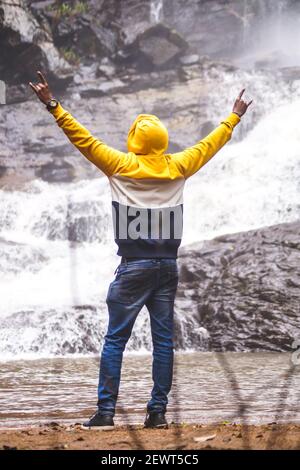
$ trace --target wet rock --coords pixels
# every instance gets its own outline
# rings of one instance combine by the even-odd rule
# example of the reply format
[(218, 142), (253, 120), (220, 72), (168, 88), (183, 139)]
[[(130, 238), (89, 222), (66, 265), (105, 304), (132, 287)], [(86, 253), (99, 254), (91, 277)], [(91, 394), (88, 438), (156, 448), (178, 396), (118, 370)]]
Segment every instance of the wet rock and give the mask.
[(185, 55), (180, 58), (180, 63), (183, 65), (187, 65), (185, 66), (192, 65), (199, 62), (199, 58), (200, 59), (198, 54), (188, 54), (190, 55)]
[(111, 62), (107, 60), (108, 61), (102, 61), (98, 68), (97, 73), (98, 76), (104, 75), (106, 77), (111, 77), (115, 75), (116, 73), (116, 68)]
[(207, 121), (205, 122), (204, 122), (201, 128), (201, 135), (207, 135), (211, 132), (213, 131), (214, 127), (215, 127), (213, 122), (211, 121)]
[(0, 72), (3, 79), (9, 83), (13, 84), (24, 83), (32, 79), (32, 71), (39, 69), (48, 71), (53, 82), (58, 82), (62, 79), (67, 80), (70, 76), (71, 71), (66, 62), (59, 54), (53, 43), (51, 32), (41, 27), (37, 20), (21, 0), (17, 0), (14, 2), (1, 2), (0, 9), (1, 45), (0, 68)]
[(55, 43), (58, 47), (62, 47), (66, 50), (71, 50), (80, 57), (80, 56), (91, 57), (102, 57), (108, 54), (110, 55), (115, 52), (117, 38), (115, 36), (112, 32), (103, 28), (90, 25), (75, 25), (71, 28), (67, 28), (60, 22), (54, 35)]
[(69, 448), (69, 445), (67, 444), (60, 444), (58, 445), (53, 447), (54, 450), (65, 450)]
[(85, 84), (88, 88), (90, 82), (94, 82), (97, 76), (98, 68), (98, 64), (99, 63), (95, 62), (93, 63), (88, 65), (84, 65), (82, 64), (77, 68), (76, 73), (73, 78), (73, 82), (77, 85)]
[[(189, 311), (189, 318), (207, 331), (208, 337), (208, 348), (215, 351), (291, 351), (293, 340), (299, 336), (300, 326), (299, 308), (300, 256), (300, 244), (299, 240), (300, 222), (282, 224), (242, 233), (224, 235), (199, 245), (195, 244), (180, 251), (180, 282), (176, 304), (177, 315), (185, 315)], [(191, 312), (196, 312), (194, 316)]]
[(14, 85), (9, 85), (9, 83), (6, 87), (6, 104), (10, 104), (19, 103), (26, 101), (32, 96), (32, 90), (28, 87), (29, 86), (24, 84)]
[[(213, 2), (189, 0), (164, 0), (160, 5), (148, 0), (124, 2), (113, 0), (109, 2), (90, 0), (83, 2), (57, 2), (53, 0), (23, 2), (18, 0), (14, 2), (3, 2), (1, 8), (0, 23), (2, 27), (2, 41), (4, 46), (0, 62), (0, 73), (14, 83), (24, 83), (31, 78), (32, 69), (41, 68), (51, 72), (53, 82), (65, 89), (69, 81), (60, 82), (65, 77), (71, 79), (71, 70), (76, 71), (77, 65), (108, 57), (111, 61), (127, 65), (133, 64), (140, 70), (147, 71), (156, 68), (175, 66), (193, 66), (205, 55), (215, 58), (226, 57), (227, 61), (234, 60), (242, 51), (248, 36), (253, 40), (253, 33), (265, 14), (266, 18), (275, 11), (270, 2), (250, 2), (246, 5), (238, 0)], [(267, 56), (258, 58), (257, 67), (278, 66), (278, 51), (266, 51)], [(286, 0), (284, 8), (288, 8), (297, 3), (292, 0)], [(113, 70), (106, 70), (106, 76), (113, 76)]]
[(137, 37), (132, 46), (132, 56), (139, 67), (141, 68), (149, 66), (156, 67), (168, 66), (173, 61), (180, 57), (188, 47), (188, 44), (179, 33), (163, 24), (158, 24), (147, 28), (141, 33)]
[(140, 50), (148, 57), (155, 66), (159, 66), (167, 63), (172, 59), (182, 53), (188, 46), (187, 42), (175, 31), (162, 24), (158, 24), (148, 29), (138, 37), (138, 42)]
[(62, 426), (57, 422), (53, 421), (54, 422), (50, 422), (49, 425), (51, 427), (57, 427), (58, 428)]
[(107, 80), (100, 82), (95, 81), (88, 86), (86, 83), (81, 87), (78, 88), (80, 95), (85, 98), (93, 98), (106, 95), (106, 94), (119, 93), (125, 85), (120, 79), (116, 78), (116, 79)]
[(43, 11), (48, 8), (55, 5), (56, 1), (57, 0), (50, 0), (34, 1), (34, 0), (30, 2), (30, 8), (33, 10), (39, 11)]
[[(84, 322), (76, 320), (78, 313), (76, 308), (67, 309), (63, 308), (58, 312), (52, 309), (33, 311), (35, 310), (24, 310), (11, 315), (1, 324), (0, 335), (1, 352), (5, 351), (9, 353), (24, 351), (35, 353), (48, 350), (52, 354), (79, 354), (88, 352), (97, 353), (101, 342), (105, 334), (104, 327), (99, 326), (99, 320), (100, 310), (92, 306), (81, 307), (85, 314)], [(80, 335), (74, 335), (74, 341), (65, 342), (66, 336), (65, 321), (69, 317), (69, 331), (81, 331)], [(11, 334), (14, 334), (15, 340), (13, 344), (9, 340)], [(48, 426), (52, 429), (53, 426), (58, 428), (60, 424), (56, 423)], [(30, 330), (31, 337), (25, 340), (24, 338)], [(49, 350), (49, 338), (51, 338), (51, 344)], [(24, 334), (22, 335), (18, 334), (21, 330)]]
[(126, 73), (121, 76), (123, 83), (122, 93), (128, 93), (132, 94), (141, 90), (146, 90), (150, 87), (156, 89), (160, 88), (163, 89), (172, 83), (178, 82), (178, 75), (177, 70), (167, 69), (168, 70), (155, 71), (151, 71), (147, 73), (141, 73), (135, 72), (135, 74), (131, 74)]
[[(151, 13), (151, 6), (154, 2), (141, 1), (137, 9), (135, 2), (119, 2), (121, 3), (118, 13), (123, 35), (122, 40), (126, 47), (132, 45), (140, 34), (156, 22), (158, 21), (166, 23), (169, 27), (179, 32), (191, 46), (191, 54), (211, 55), (214, 57), (227, 56), (238, 50), (243, 37), (245, 20), (244, 3), (237, 0), (233, 0), (229, 3), (223, 1), (215, 2), (188, 0), (184, 2), (181, 0), (163, 0), (160, 11), (156, 18)], [(258, 13), (254, 11), (256, 6), (251, 3), (250, 13), (251, 17)]]
[(7, 170), (8, 169), (4, 166), (1, 166), (0, 164), (0, 178), (4, 176), (6, 174)]
[(94, 34), (97, 39), (101, 49), (104, 53), (105, 54), (113, 55), (116, 51), (117, 47), (117, 42), (118, 38), (115, 32), (111, 29), (104, 28), (101, 26), (96, 26), (92, 25), (92, 30)]
[(69, 163), (62, 159), (58, 159), (42, 166), (36, 170), (36, 176), (46, 181), (51, 182), (69, 182), (73, 180), (75, 176), (73, 166)]

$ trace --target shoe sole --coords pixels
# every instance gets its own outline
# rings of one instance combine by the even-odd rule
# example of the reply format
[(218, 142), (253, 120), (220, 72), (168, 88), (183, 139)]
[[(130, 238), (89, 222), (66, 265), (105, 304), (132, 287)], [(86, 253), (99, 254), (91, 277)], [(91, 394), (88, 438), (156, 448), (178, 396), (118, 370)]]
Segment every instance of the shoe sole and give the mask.
[(144, 428), (151, 429), (168, 429), (168, 425), (166, 424), (161, 424), (163, 425), (149, 426), (144, 425)]
[(115, 429), (114, 426), (110, 425), (104, 426), (85, 426), (81, 425), (81, 429), (89, 431), (91, 430), (106, 431), (112, 430)]

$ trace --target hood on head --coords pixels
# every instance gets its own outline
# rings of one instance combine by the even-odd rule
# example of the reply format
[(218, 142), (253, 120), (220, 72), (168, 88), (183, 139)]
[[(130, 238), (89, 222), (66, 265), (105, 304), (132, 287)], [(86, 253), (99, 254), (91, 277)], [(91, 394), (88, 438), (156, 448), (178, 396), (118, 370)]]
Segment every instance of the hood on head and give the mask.
[(128, 135), (127, 143), (128, 151), (137, 154), (147, 155), (148, 154), (161, 154), (168, 148), (168, 131), (157, 116), (148, 114), (139, 114), (131, 126)]

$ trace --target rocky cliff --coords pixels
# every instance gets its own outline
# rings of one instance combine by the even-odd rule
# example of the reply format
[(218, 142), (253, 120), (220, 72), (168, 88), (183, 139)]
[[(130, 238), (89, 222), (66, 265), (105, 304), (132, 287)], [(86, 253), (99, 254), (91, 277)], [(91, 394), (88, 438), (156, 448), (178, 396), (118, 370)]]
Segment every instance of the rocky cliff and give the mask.
[(282, 351), (290, 351), (294, 340), (300, 336), (300, 304), (299, 300), (300, 282), (300, 222), (282, 224), (242, 233), (225, 235), (182, 249), (180, 259), (180, 283), (176, 305), (178, 314), (190, 319), (190, 325), (194, 325), (185, 336), (181, 330), (182, 323), (178, 323), (177, 328), (179, 345), (184, 337), (188, 338), (195, 348), (195, 338), (204, 338), (208, 349), (218, 351), (253, 351), (257, 350)]
[[(216, 0), (137, 0), (42, 1), (0, 0), (0, 102), (5, 82), (6, 105), (0, 107), (0, 207), (0, 277), (5, 288), (1, 295), (1, 353), (12, 356), (33, 353), (39, 355), (97, 352), (105, 331), (106, 309), (104, 292), (116, 261), (111, 240), (108, 185), (99, 172), (72, 147), (27, 85), (39, 68), (47, 74), (51, 87), (64, 106), (90, 130), (110, 145), (126, 151), (127, 129), (138, 113), (156, 113), (168, 127), (170, 138), (169, 152), (174, 152), (193, 144), (213, 129), (230, 110), (237, 92), (245, 86), (255, 105), (235, 130), (233, 141), (187, 184), (185, 195), (185, 243), (206, 239), (212, 239), (182, 249), (180, 257), (180, 282), (176, 307), (176, 346), (183, 349), (288, 351), (299, 332), (299, 222), (299, 160), (300, 59), (298, 51), (300, 4), (297, 0)], [(132, 338), (131, 349), (151, 348), (147, 317), (141, 316)]]
[[(299, 3), (292, 0), (281, 0), (276, 8), (269, 0), (244, 2), (238, 1), (153, 0), (133, 1), (53, 1), (0, 1), (0, 78), (6, 85), (6, 106), (2, 108), (0, 118), (0, 136), (5, 145), (0, 151), (0, 185), (10, 186), (12, 174), (15, 181), (25, 181), (38, 177), (51, 182), (71, 181), (97, 175), (96, 171), (83, 161), (54, 128), (51, 120), (28, 86), (28, 81), (35, 79), (35, 70), (41, 69), (47, 74), (51, 87), (56, 95), (88, 128), (110, 144), (126, 150), (126, 133), (131, 122), (139, 112), (157, 113), (169, 127), (171, 139), (169, 151), (174, 151), (190, 144), (190, 135), (200, 138), (209, 132), (223, 115), (233, 98), (228, 92), (228, 82), (238, 90), (242, 84), (250, 87), (256, 106), (255, 113), (249, 117), (255, 123), (273, 102), (262, 103), (266, 91), (261, 83), (280, 86), (285, 82), (291, 86), (300, 76), (298, 67), (283, 67), (286, 57), (275, 43), (271, 49), (264, 49), (264, 54), (255, 53), (258, 62), (255, 67), (248, 50), (254, 50), (253, 37), (263, 21), (270, 17), (280, 26), (284, 12), (298, 11)], [(240, 59), (246, 57), (251, 69), (239, 69)], [(242, 135), (251, 125), (249, 119), (238, 133)], [(221, 111), (216, 110), (216, 100)]]

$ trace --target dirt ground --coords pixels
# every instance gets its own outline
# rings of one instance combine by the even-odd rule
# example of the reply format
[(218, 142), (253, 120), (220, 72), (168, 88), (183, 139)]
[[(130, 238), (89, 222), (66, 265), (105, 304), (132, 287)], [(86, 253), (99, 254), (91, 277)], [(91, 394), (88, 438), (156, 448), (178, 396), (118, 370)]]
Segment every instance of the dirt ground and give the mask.
[(300, 449), (300, 424), (289, 424), (281, 425), (273, 423), (265, 425), (246, 425), (230, 424), (208, 425), (171, 425), (166, 430), (145, 429), (141, 426), (117, 426), (113, 431), (102, 431), (82, 430), (80, 425), (65, 426), (58, 423), (51, 423), (44, 425), (15, 429), (0, 429), (0, 449), (6, 450), (13, 449), (54, 449), (86, 450), (90, 449), (105, 450), (121, 450), (144, 449), (150, 450), (201, 449)]

